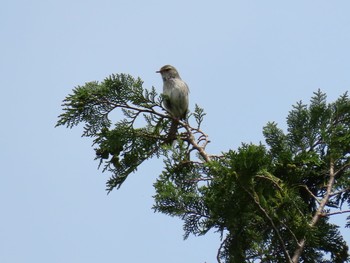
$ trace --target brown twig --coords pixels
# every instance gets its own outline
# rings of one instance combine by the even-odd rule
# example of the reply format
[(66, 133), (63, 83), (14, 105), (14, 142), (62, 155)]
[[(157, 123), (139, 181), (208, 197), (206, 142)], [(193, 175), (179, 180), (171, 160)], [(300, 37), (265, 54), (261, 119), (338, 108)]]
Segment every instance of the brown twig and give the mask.
[[(206, 146), (209, 142), (208, 136), (203, 132), (198, 129), (196, 129), (192, 127), (187, 123), (181, 122), (181, 123), (186, 130), (187, 132), (187, 136), (186, 141), (191, 144), (193, 148), (197, 150), (200, 155), (205, 161), (205, 162), (209, 162), (211, 160), (209, 155), (206, 153), (205, 148)], [(194, 134), (193, 136), (193, 131), (200, 133), (201, 135), (198, 140), (199, 142), (202, 140), (204, 140), (204, 142), (202, 146), (200, 146), (198, 142), (195, 139)]]

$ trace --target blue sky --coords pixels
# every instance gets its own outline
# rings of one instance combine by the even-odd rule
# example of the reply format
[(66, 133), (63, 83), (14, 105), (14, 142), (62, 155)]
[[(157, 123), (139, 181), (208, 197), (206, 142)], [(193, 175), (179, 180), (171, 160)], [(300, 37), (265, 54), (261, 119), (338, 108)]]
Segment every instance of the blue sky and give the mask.
[[(320, 89), (328, 94), (330, 102), (350, 88), (350, 1), (299, 1), (162, 1), (158, 0), (140, 1), (91, 1), (58, 0), (36, 1), (2, 0), (0, 12), (1, 53), (0, 66), (0, 84), (2, 93), (0, 141), (2, 146), (0, 188), (0, 262), (49, 262), (53, 263), (100, 262), (187, 262), (214, 263), (220, 235), (211, 233), (203, 237), (191, 237), (183, 242), (182, 221), (152, 212), (153, 183), (162, 170), (162, 160), (153, 160), (145, 164), (118, 190), (106, 196), (105, 185), (108, 175), (98, 170), (90, 140), (80, 137), (82, 127), (70, 130), (63, 128), (53, 128), (61, 111), (61, 102), (74, 86), (93, 80), (100, 80), (113, 73), (128, 73), (142, 78), (148, 88), (154, 86), (161, 92), (162, 81), (155, 71), (165, 64), (171, 64), (177, 67), (182, 77), (190, 87), (190, 108), (196, 103), (203, 107), (207, 113), (203, 128), (212, 141), (207, 151), (214, 154), (236, 148), (243, 142), (257, 143), (263, 140), (262, 127), (269, 121), (275, 121), (285, 128), (285, 119), (292, 104), (300, 100), (307, 102), (315, 90)], [(338, 216), (335, 220), (344, 225), (343, 217)], [(349, 237), (349, 229), (343, 229), (343, 234)]]

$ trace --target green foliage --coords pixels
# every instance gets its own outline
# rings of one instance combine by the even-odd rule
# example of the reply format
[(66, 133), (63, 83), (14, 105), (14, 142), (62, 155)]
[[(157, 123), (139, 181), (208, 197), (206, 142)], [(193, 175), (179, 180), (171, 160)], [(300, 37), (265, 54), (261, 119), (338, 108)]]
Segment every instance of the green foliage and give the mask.
[(189, 161), (186, 151), (186, 145), (181, 141), (178, 146), (172, 149), (172, 154), (164, 159), (165, 169), (154, 185), (156, 189), (154, 210), (173, 216), (180, 216), (184, 221), (184, 238), (187, 238), (191, 234), (201, 235), (206, 233), (208, 229), (207, 212), (204, 201), (202, 198), (202, 192), (204, 187), (198, 184), (201, 174), (203, 174), (205, 167)]
[[(256, 146), (243, 144), (237, 151), (230, 151), (221, 158), (202, 167), (194, 166), (186, 169), (185, 174), (177, 174), (169, 168), (161, 177), (155, 185), (157, 193), (155, 197), (156, 201), (155, 210), (174, 216), (180, 216), (184, 221), (185, 238), (191, 233), (197, 235), (207, 233), (211, 228), (220, 231), (222, 236), (227, 233), (219, 257), (229, 262), (244, 262), (244, 259), (257, 259), (267, 254), (273, 255), (283, 261), (284, 257), (281, 248), (275, 244), (280, 242), (275, 235), (277, 230), (284, 235), (282, 240), (293, 239), (293, 229), (307, 228), (307, 220), (298, 208), (303, 205), (296, 193), (285, 186), (280, 179), (275, 177), (267, 171), (272, 166), (272, 160), (268, 153), (263, 145)], [(269, 246), (267, 240), (275, 240)], [(199, 185), (199, 181), (208, 183)], [(272, 226), (276, 227), (275, 231)]]
[[(119, 188), (130, 173), (134, 172), (143, 161), (161, 153), (161, 145), (164, 131), (167, 129), (169, 122), (165, 119), (167, 116), (161, 113), (157, 113), (156, 110), (162, 109), (161, 99), (157, 98), (157, 94), (154, 88), (150, 91), (143, 89), (141, 80), (137, 79), (125, 74), (112, 75), (105, 79), (102, 83), (94, 82), (87, 83), (83, 86), (79, 86), (73, 90), (73, 94), (67, 96), (63, 104), (64, 113), (60, 115), (57, 125), (65, 125), (70, 128), (84, 122), (84, 129), (83, 136), (94, 138), (96, 157), (104, 167), (104, 171), (107, 170), (113, 174), (107, 183), (107, 190), (110, 191), (115, 187)], [(123, 119), (119, 121), (112, 127), (111, 112), (117, 110), (124, 115)], [(139, 120), (147, 125), (141, 128), (137, 127)]]
[(198, 128), (199, 130), (200, 126), (204, 119), (204, 116), (207, 114), (203, 111), (205, 110), (201, 108), (196, 104), (195, 106), (195, 110), (193, 115), (194, 115), (196, 122), (198, 124)]
[[(287, 116), (288, 132), (286, 135), (279, 129), (275, 123), (268, 123), (264, 128), (264, 134), (267, 143), (270, 147), (270, 151), (276, 160), (276, 169), (275, 174), (292, 185), (303, 185), (309, 189), (315, 196), (321, 197), (324, 193), (331, 160), (334, 164), (334, 167), (337, 172), (337, 181), (334, 191), (348, 188), (346, 181), (342, 180), (348, 172), (350, 148), (350, 101), (346, 93), (333, 103), (329, 104), (326, 103), (326, 95), (320, 91), (314, 93), (309, 106), (303, 105), (300, 101)], [(315, 199), (302, 189), (308, 204), (315, 208), (317, 204)], [(345, 200), (341, 198), (334, 203), (331, 200), (330, 204), (337, 206)]]
[[(108, 192), (121, 186), (128, 176), (138, 168), (141, 163), (153, 157), (164, 158), (164, 169), (155, 183), (154, 210), (183, 219), (184, 239), (191, 235), (203, 235), (212, 230), (220, 233), (222, 240), (217, 256), (218, 262), (291, 262), (292, 252), (298, 250), (301, 241), (307, 241), (300, 258), (300, 262), (329, 262), (324, 255), (329, 254), (332, 262), (345, 262), (349, 259), (348, 248), (337, 227), (329, 222), (329, 216), (350, 205), (350, 101), (346, 92), (333, 103), (327, 103), (325, 94), (320, 91), (315, 92), (308, 105), (301, 102), (294, 105), (287, 118), (287, 129), (286, 133), (273, 122), (269, 122), (263, 129), (266, 145), (243, 144), (236, 150), (231, 150), (219, 156), (211, 156), (204, 150), (209, 141), (208, 137), (200, 128), (205, 116), (204, 110), (197, 105), (187, 122), (179, 121), (179, 131), (177, 141), (171, 145), (166, 143), (167, 133), (173, 120), (166, 112), (162, 105), (163, 96), (158, 96), (154, 88), (150, 90), (144, 89), (142, 81), (125, 74), (116, 74), (106, 78), (102, 83), (92, 82), (75, 88), (72, 94), (67, 96), (63, 104), (63, 112), (59, 117), (57, 126), (63, 125), (71, 128), (81, 123), (84, 124), (83, 136), (93, 138), (94, 149), (100, 166), (112, 175), (106, 184)], [(192, 116), (196, 124), (195, 128), (190, 125)], [(324, 207), (320, 205), (324, 200)]]
[[(349, 134), (350, 101), (346, 93), (333, 103), (326, 104), (326, 94), (319, 91), (314, 93), (309, 106), (300, 102), (295, 105), (287, 117), (288, 133), (284, 134), (282, 130), (278, 129), (276, 123), (268, 123), (264, 128), (264, 135), (272, 155), (275, 160), (274, 175), (281, 179), (291, 188), (297, 189), (299, 195), (308, 207), (301, 210), (303, 214), (311, 216), (315, 213), (319, 203), (326, 193), (326, 189), (330, 174), (331, 165), (333, 165), (336, 178), (331, 195), (326, 205), (329, 209), (324, 211), (325, 215), (331, 209), (339, 209), (345, 202), (349, 205), (349, 160), (350, 141)], [(332, 251), (332, 262), (344, 262), (347, 258), (347, 247), (337, 228), (326, 220), (322, 220), (319, 227), (313, 230), (314, 234), (308, 238), (308, 245), (302, 257), (305, 262), (321, 262), (322, 256), (321, 251), (327, 252)], [(330, 233), (337, 238), (329, 238)]]
[[(163, 155), (170, 150), (165, 144), (166, 137), (171, 123), (171, 117), (166, 112), (162, 105), (163, 97), (158, 95), (154, 88), (150, 90), (144, 89), (142, 80), (126, 74), (113, 74), (100, 83), (96, 82), (90, 82), (73, 89), (73, 93), (65, 98), (62, 105), (64, 112), (60, 115), (56, 126), (64, 125), (71, 128), (81, 123), (84, 123), (84, 131), (82, 136), (94, 138), (93, 143), (96, 154), (96, 158), (99, 162), (99, 166), (103, 166), (103, 171), (111, 172), (111, 177), (107, 182), (107, 191), (109, 192), (115, 188), (119, 188), (129, 175), (137, 170), (138, 166), (144, 161), (153, 157)], [(193, 114), (199, 128), (205, 114), (197, 104)], [(124, 116), (112, 126), (114, 116)], [(185, 123), (179, 122), (181, 128)]]
[[(257, 259), (266, 262), (288, 262), (290, 256), (286, 252), (295, 250), (299, 241), (305, 238), (308, 241), (300, 261), (307, 262), (323, 262), (326, 254), (330, 252), (332, 262), (345, 262), (348, 258), (348, 248), (336, 226), (329, 223), (327, 217), (321, 217), (318, 227), (310, 224), (319, 205), (319, 201), (325, 196), (332, 161), (337, 177), (332, 196), (328, 200), (324, 214), (331, 209), (338, 208), (349, 200), (349, 158), (348, 147), (350, 143), (347, 136), (349, 135), (348, 109), (349, 101), (346, 94), (334, 103), (326, 104), (326, 94), (317, 91), (308, 106), (300, 102), (294, 106), (287, 119), (288, 129), (286, 134), (272, 122), (267, 124), (263, 129), (268, 147), (244, 144), (236, 151), (229, 151), (220, 158), (185, 172), (187, 180), (179, 180), (180, 176), (161, 178), (155, 186), (157, 192), (155, 210), (174, 216), (178, 216), (184, 220), (185, 238), (189, 233), (199, 235), (213, 229), (219, 231), (225, 237), (218, 258), (229, 262), (252, 262)], [(168, 205), (163, 198), (170, 195), (177, 205)], [(163, 185), (171, 186), (172, 191), (162, 188)], [(182, 200), (186, 195), (195, 199), (190, 199)], [(178, 190), (186, 188), (186, 193)], [(344, 110), (339, 115), (339, 108)], [(175, 174), (171, 170), (168, 174)], [(336, 194), (339, 190), (343, 194)]]

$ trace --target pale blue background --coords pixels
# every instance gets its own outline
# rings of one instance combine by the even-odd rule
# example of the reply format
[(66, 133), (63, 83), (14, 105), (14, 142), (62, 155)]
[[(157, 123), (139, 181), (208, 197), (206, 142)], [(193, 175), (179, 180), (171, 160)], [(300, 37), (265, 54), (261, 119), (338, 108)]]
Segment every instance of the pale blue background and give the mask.
[[(285, 119), (292, 104), (301, 99), (306, 102), (318, 88), (323, 89), (331, 101), (350, 88), (350, 2), (317, 0), (299, 1), (195, 1), (183, 0), (175, 1), (153, 0), (144, 1), (118, 0), (86, 1), (58, 0), (36, 1), (2, 0), (0, 11), (0, 55), (1, 118), (0, 141), (1, 148), (0, 207), (0, 262), (48, 262), (52, 263), (129, 262), (177, 263), (181, 262), (214, 263), (219, 242), (219, 234), (211, 233), (203, 237), (182, 240), (182, 221), (152, 212), (153, 183), (162, 170), (162, 160), (156, 160), (143, 164), (136, 174), (132, 175), (120, 189), (107, 196), (104, 189), (108, 174), (98, 172), (90, 139), (80, 137), (82, 127), (71, 130), (63, 128), (53, 128), (61, 111), (60, 102), (76, 86), (92, 80), (100, 80), (113, 73), (128, 73), (142, 78), (148, 88), (154, 85), (161, 92), (161, 78), (154, 72), (165, 64), (175, 65), (190, 88), (191, 110), (196, 102), (206, 109), (207, 115), (203, 128), (213, 141), (207, 149), (212, 154), (236, 148), (243, 142), (257, 143), (263, 139), (262, 128), (268, 121), (276, 121), (285, 129)], [(343, 232), (349, 243), (349, 230), (344, 228)], [(341, 216), (336, 216), (337, 223), (345, 224)]]

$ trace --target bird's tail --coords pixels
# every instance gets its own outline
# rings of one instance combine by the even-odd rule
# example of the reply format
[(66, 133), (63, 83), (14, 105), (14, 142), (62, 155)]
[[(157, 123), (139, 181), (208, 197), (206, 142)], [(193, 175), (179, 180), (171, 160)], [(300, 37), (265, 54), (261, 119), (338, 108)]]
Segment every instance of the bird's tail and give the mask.
[(175, 140), (176, 140), (176, 135), (178, 127), (178, 121), (172, 120), (172, 121), (166, 141), (167, 142), (170, 144)]

